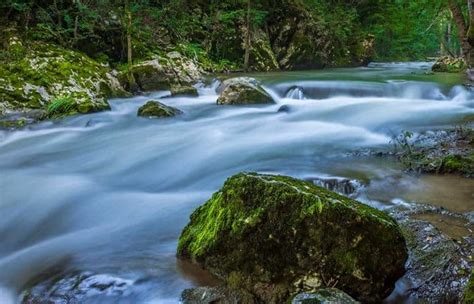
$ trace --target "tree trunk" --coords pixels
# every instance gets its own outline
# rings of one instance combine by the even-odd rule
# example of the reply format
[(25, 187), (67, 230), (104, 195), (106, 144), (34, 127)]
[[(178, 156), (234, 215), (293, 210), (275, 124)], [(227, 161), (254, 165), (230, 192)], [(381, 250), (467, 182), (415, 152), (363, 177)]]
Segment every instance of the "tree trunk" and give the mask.
[(245, 49), (244, 62), (244, 70), (247, 72), (249, 68), (250, 50), (250, 45), (251, 25), (250, 15), (251, 11), (251, 0), (247, 0), (247, 7), (246, 26)]
[(467, 62), (470, 68), (474, 68), (474, 0), (467, 0), (468, 2), (468, 14), (469, 20), (467, 36), (467, 43), (470, 45), (470, 49), (468, 54), (468, 58)]
[(127, 76), (129, 84), (129, 88), (132, 92), (136, 90), (136, 85), (134, 77), (131, 68), (133, 63), (132, 62), (132, 12), (131, 12), (129, 0), (125, 0), (125, 4), (126, 24), (126, 28), (127, 50), (127, 61), (128, 71)]
[[(448, 4), (451, 11), (458, 30), (458, 36), (461, 46), (461, 55), (469, 65), (470, 60), (471, 46), (468, 40), (468, 25), (465, 20), (463, 15), (462, 10), (458, 3), (454, 0), (449, 0)], [(467, 1), (472, 2), (472, 0)]]

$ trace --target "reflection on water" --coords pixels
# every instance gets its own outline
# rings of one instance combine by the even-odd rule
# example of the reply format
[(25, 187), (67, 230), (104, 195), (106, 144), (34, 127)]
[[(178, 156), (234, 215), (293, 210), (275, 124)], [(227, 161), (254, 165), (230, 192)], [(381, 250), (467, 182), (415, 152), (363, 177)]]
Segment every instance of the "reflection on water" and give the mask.
[(423, 175), (417, 182), (417, 187), (413, 187), (404, 195), (405, 199), (421, 202), (429, 203), (438, 206), (444, 207), (455, 212), (468, 212), (474, 210), (474, 185), (473, 180), (451, 175), (442, 176), (430, 175)]
[[(206, 274), (186, 264), (176, 263), (175, 251), (179, 234), (194, 209), (205, 201), (231, 175), (241, 171), (254, 171), (292, 175), (300, 178), (357, 179), (362, 187), (356, 192), (359, 199), (381, 209), (411, 200), (427, 201), (460, 211), (473, 210), (472, 181), (451, 177), (416, 177), (404, 174), (394, 161), (380, 158), (355, 156), (354, 152), (375, 148), (389, 148), (390, 138), (402, 130), (422, 130), (448, 126), (474, 114), (474, 99), (471, 93), (449, 81), (433, 82), (432, 76), (423, 75), (426, 64), (393, 64), (362, 68), (255, 75), (277, 101), (275, 105), (242, 107), (216, 106), (215, 82), (210, 86), (198, 86), (200, 96), (195, 98), (162, 98), (161, 102), (181, 109), (185, 114), (169, 119), (150, 120), (136, 117), (136, 110), (149, 99), (163, 97), (167, 92), (157, 92), (147, 96), (111, 100), (111, 111), (47, 122), (16, 132), (0, 132), (0, 302), (20, 291), (39, 275), (59, 265), (63, 274), (87, 271), (102, 273), (139, 283), (130, 295), (134, 302), (176, 302), (182, 289), (190, 286), (213, 283)], [(284, 103), (289, 111), (277, 112)]]
[(461, 239), (468, 236), (472, 237), (474, 236), (473, 232), (474, 226), (470, 225), (468, 221), (464, 219), (452, 216), (440, 214), (429, 213), (427, 214), (422, 214), (414, 216), (415, 219), (417, 219), (430, 222), (446, 235), (454, 239), (460, 240)]

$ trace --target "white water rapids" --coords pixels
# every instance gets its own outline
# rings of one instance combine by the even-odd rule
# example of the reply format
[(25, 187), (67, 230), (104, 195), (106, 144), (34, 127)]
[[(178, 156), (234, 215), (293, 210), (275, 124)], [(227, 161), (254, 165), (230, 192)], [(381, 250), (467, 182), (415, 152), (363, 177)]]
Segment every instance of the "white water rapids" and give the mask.
[[(177, 263), (175, 253), (178, 237), (193, 210), (208, 199), (230, 175), (243, 171), (278, 173), (308, 179), (331, 177), (358, 179), (368, 185), (357, 197), (378, 208), (386, 208), (408, 199), (403, 193), (422, 191), (427, 185), (415, 177), (404, 174), (397, 164), (391, 161), (367, 156), (355, 156), (354, 152), (370, 149), (389, 149), (391, 137), (403, 130), (420, 131), (446, 127), (474, 119), (474, 95), (461, 86), (423, 74), (429, 64), (376, 64), (366, 68), (266, 74), (256, 75), (276, 100), (277, 104), (260, 106), (216, 106), (215, 83), (199, 86), (199, 97), (162, 98), (167, 92), (155, 92), (148, 96), (111, 100), (112, 111), (67, 118), (53, 122), (46, 122), (17, 131), (0, 131), (0, 303), (15, 303), (24, 288), (47, 279), (54, 274), (65, 275), (79, 271), (86, 271), (113, 276), (132, 282), (132, 287), (123, 297), (94, 295), (85, 299), (85, 303), (176, 303), (182, 290), (187, 287), (206, 284), (204, 276), (188, 265)], [(182, 110), (185, 114), (169, 119), (145, 119), (136, 116), (136, 110), (148, 100), (154, 98)], [(474, 205), (472, 200), (464, 202), (469, 209)]]

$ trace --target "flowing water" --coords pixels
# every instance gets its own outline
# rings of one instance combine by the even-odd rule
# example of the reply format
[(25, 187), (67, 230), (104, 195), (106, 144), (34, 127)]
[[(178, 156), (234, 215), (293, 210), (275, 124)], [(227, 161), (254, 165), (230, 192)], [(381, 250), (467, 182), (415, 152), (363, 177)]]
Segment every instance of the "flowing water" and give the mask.
[[(83, 301), (89, 303), (177, 303), (182, 289), (192, 286), (212, 284), (213, 280), (197, 268), (175, 260), (177, 240), (192, 211), (210, 197), (230, 175), (242, 171), (253, 171), (284, 174), (330, 184), (330, 180), (356, 179), (340, 189), (352, 189), (352, 196), (381, 209), (415, 200), (429, 202), (459, 211), (474, 210), (473, 181), (454, 177), (420, 178), (405, 174), (395, 161), (365, 153), (371, 149), (389, 149), (391, 138), (403, 130), (418, 132), (451, 126), (474, 118), (474, 96), (459, 85), (460, 77), (449, 75), (426, 75), (429, 63), (406, 63), (402, 64), (375, 64), (365, 68), (262, 74), (254, 75), (277, 101), (276, 105), (254, 106), (216, 106), (215, 82), (199, 86), (199, 97), (163, 98), (168, 92), (156, 92), (146, 96), (111, 100), (111, 111), (47, 122), (17, 131), (0, 131), (0, 303), (14, 302), (25, 287), (58, 275), (63, 277), (78, 272), (89, 272), (106, 276), (106, 280), (120, 280), (127, 289), (119, 298), (114, 294), (85, 294)], [(174, 118), (154, 120), (136, 117), (136, 110), (150, 98), (160, 98), (162, 102), (181, 109), (185, 114)]]

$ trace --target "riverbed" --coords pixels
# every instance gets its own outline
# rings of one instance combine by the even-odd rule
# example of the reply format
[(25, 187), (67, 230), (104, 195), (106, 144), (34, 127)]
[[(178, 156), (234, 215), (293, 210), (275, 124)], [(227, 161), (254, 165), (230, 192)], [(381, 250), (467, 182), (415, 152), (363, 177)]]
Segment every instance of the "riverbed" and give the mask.
[[(405, 173), (395, 159), (374, 155), (373, 151), (391, 151), (393, 137), (403, 131), (421, 132), (447, 128), (474, 121), (474, 94), (463, 88), (459, 75), (429, 74), (431, 63), (385, 63), (367, 67), (314, 71), (253, 74), (277, 102), (273, 105), (251, 106), (216, 106), (218, 80), (212, 80), (197, 85), (199, 97), (167, 97), (169, 92), (153, 92), (145, 96), (110, 100), (111, 111), (72, 117), (30, 126), (21, 130), (0, 132), (0, 285), (0, 303), (15, 303), (23, 290), (31, 285), (85, 272), (103, 275), (104, 280), (122, 280), (127, 287), (121, 294), (84, 293), (84, 303), (177, 303), (183, 288), (214, 283), (213, 279), (195, 267), (176, 261), (175, 254), (178, 237), (193, 210), (208, 199), (231, 174), (243, 171), (283, 174), (310, 180), (347, 180), (354, 185), (353, 197), (380, 209), (420, 202), (443, 206), (455, 212), (474, 211), (474, 180), (451, 176), (418, 176)], [(158, 99), (163, 103), (181, 109), (185, 114), (165, 119), (149, 119), (137, 117), (137, 109), (150, 99)]]

